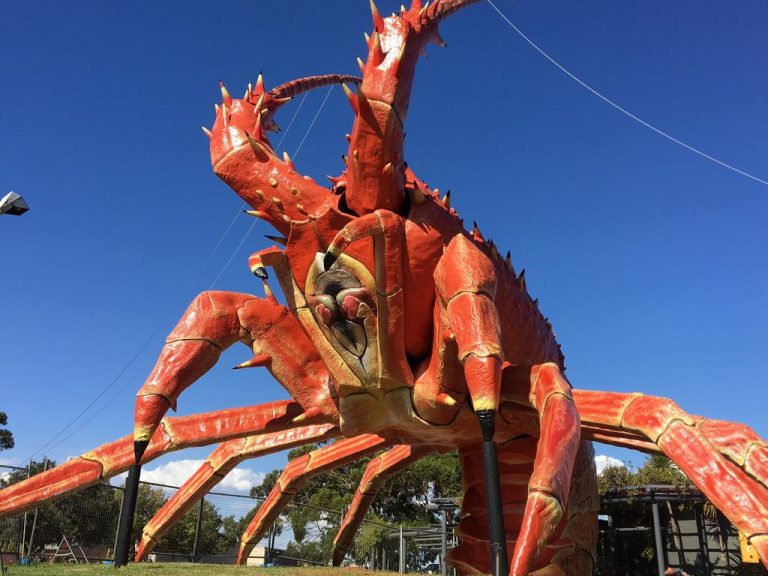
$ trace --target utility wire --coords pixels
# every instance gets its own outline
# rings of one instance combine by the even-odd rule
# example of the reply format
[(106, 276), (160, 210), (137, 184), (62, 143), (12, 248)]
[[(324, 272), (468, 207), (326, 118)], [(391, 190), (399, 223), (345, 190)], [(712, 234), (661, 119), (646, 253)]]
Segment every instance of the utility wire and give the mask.
[[(105, 395), (119, 380), (142, 354), (171, 316), (172, 312), (169, 311), (126, 364), (107, 386), (101, 390), (91, 402), (55, 435), (50, 440), (29, 456), (29, 461), (47, 449), (52, 450), (58, 447), (83, 428), (106, 409), (109, 405), (123, 393), (128, 386), (136, 380), (137, 375), (134, 376), (113, 396), (84, 422), (65, 436), (60, 438)], [(230, 232), (235, 222), (247, 204), (244, 202), (198, 271), (194, 276), (184, 291), (188, 291), (197, 281)], [(279, 149), (284, 141), (307, 98), (309, 92), (305, 92), (287, 127), (283, 132), (276, 148)], [(255, 225), (254, 221), (212, 284), (211, 288), (217, 282), (242, 246)], [(303, 137), (297, 151), (301, 148), (308, 135), (329, 97), (330, 89)]]
[(297, 157), (306, 139), (314, 125), (316, 121), (324, 107), (334, 87), (332, 83), (329, 89), (317, 112), (311, 122), (307, 131), (302, 139), (299, 144), (296, 151), (294, 153), (294, 158)]
[(486, 1), (509, 26), (532, 47), (556, 67), (587, 90), (614, 108), (640, 124), (665, 138), (696, 154), (721, 166), (764, 185), (768, 186), (768, 181), (764, 180), (710, 155), (676, 138), (633, 114), (580, 79), (558, 62), (529, 38), (496, 6), (492, 0)]

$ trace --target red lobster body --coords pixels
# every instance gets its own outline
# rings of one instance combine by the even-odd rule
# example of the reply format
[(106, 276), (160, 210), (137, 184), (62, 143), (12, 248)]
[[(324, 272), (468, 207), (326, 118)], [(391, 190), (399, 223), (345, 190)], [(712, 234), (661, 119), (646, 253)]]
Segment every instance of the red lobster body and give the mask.
[[(241, 538), (240, 564), (307, 478), (385, 449), (372, 459), (335, 540), (334, 563), (340, 563), (378, 487), (391, 475), (431, 451), (460, 450), (464, 489), (459, 545), (449, 556), (461, 574), (494, 573), (582, 576), (591, 574), (596, 540), (597, 496), (591, 439), (669, 456), (750, 539), (764, 560), (768, 555), (768, 445), (747, 427), (690, 416), (669, 400), (632, 394), (573, 390), (563, 375), (563, 358), (550, 326), (526, 291), (525, 280), (475, 226), (469, 233), (449, 203), (417, 178), (403, 158), (404, 126), (417, 59), (428, 42), (443, 43), (436, 29), (439, 21), (475, 0), (445, 0), (426, 5), (414, 0), (410, 8), (385, 20), (372, 3), (373, 25), (361, 78), (333, 75), (300, 79), (266, 92), (261, 78), (238, 100), (223, 89), (210, 137), (213, 170), (253, 208), (249, 213), (270, 223), (282, 234), (276, 246), (252, 254), (248, 264), (264, 283), (266, 298), (227, 292), (206, 292), (197, 297), (168, 338), (156, 364), (137, 396), (134, 435), (101, 447), (48, 472), (0, 492), (0, 515), (16, 513), (123, 471), (135, 459), (145, 462), (164, 453), (193, 445), (223, 443), (145, 528), (137, 559), (145, 558), (160, 538), (227, 471), (241, 461), (284, 448), (336, 438), (334, 442), (291, 462)], [(267, 138), (276, 110), (298, 92), (333, 82), (356, 83), (356, 92), (344, 87), (355, 115), (344, 171), (328, 190), (298, 172), (288, 155), (278, 158)], [(216, 363), (222, 351), (238, 341), (250, 347), (254, 355), (237, 368), (264, 367), (287, 389), (294, 400), (188, 417), (163, 418), (182, 392)], [(267, 268), (273, 269), (287, 300), (284, 307), (272, 296)], [(498, 466), (498, 480), (485, 472)]]

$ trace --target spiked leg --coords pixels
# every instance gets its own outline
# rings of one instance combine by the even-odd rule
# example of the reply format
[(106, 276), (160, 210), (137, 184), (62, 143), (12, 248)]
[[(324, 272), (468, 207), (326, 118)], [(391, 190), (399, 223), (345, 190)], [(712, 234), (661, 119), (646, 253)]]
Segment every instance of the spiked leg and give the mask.
[(272, 374), (306, 410), (312, 409), (314, 414), (324, 413), (328, 421), (337, 421), (338, 415), (333, 398), (333, 385), (324, 364), (295, 318), (273, 298), (259, 298), (246, 294), (222, 292), (204, 292), (195, 299), (168, 338), (156, 364), (137, 396), (135, 420), (135, 436), (137, 460), (169, 407), (175, 408), (178, 396), (216, 363), (222, 351), (238, 340), (251, 347), (256, 357), (240, 366), (266, 366)]
[(431, 449), (427, 447), (415, 447), (407, 445), (400, 445), (394, 447), (385, 453), (371, 460), (367, 466), (353, 499), (334, 540), (333, 565), (338, 567), (343, 560), (353, 539), (378, 491), (387, 480), (414, 462), (424, 457)]
[[(294, 419), (303, 412), (301, 406), (293, 401), (281, 401), (264, 404), (224, 410), (188, 416), (165, 418), (155, 432), (144, 454), (144, 461), (150, 461), (166, 453), (190, 447), (208, 445), (239, 437), (275, 432), (295, 428)], [(130, 435), (118, 440), (104, 445), (45, 472), (0, 491), (0, 517), (17, 514), (46, 502), (87, 487), (126, 471), (134, 462), (133, 439)], [(316, 422), (308, 421), (305, 425), (311, 425)]]
[(496, 447), (493, 441), (496, 416), (500, 402), (503, 355), (499, 317), (494, 301), (497, 281), (494, 265), (486, 255), (465, 236), (457, 235), (449, 244), (435, 271), (436, 285), (447, 320), (455, 337), (468, 391), (478, 418), (482, 435), (483, 466), (487, 502), (493, 572), (494, 576), (505, 576), (507, 572), (507, 555)]
[(604, 442), (631, 447), (645, 446), (648, 451), (663, 453), (670, 458), (723, 514), (750, 538), (764, 564), (768, 564), (768, 493), (766, 467), (768, 460), (768, 445), (748, 428), (738, 425), (709, 420), (689, 415), (668, 399), (637, 394), (580, 391), (574, 397), (585, 428), (585, 436)]
[(166, 533), (206, 494), (218, 484), (233, 469), (242, 461), (259, 457), (309, 443), (325, 440), (339, 434), (338, 428), (330, 423), (316, 426), (307, 426), (286, 431), (247, 437), (228, 441), (220, 445), (206, 460), (203, 464), (160, 509), (144, 527), (141, 543), (136, 555), (136, 562), (144, 560), (162, 537)]
[(511, 383), (513, 388), (522, 389), (529, 388), (529, 402), (538, 411), (541, 433), (538, 442), (532, 475), (528, 484), (528, 496), (520, 531), (510, 569), (512, 576), (523, 576), (529, 572), (533, 561), (551, 538), (561, 519), (568, 501), (573, 469), (580, 443), (580, 426), (579, 415), (571, 394), (571, 387), (556, 364), (548, 363), (527, 368), (509, 366), (505, 368), (505, 383)]
[(236, 563), (244, 565), (252, 549), (275, 519), (290, 502), (305, 481), (324, 472), (332, 470), (386, 447), (388, 442), (377, 435), (367, 434), (339, 441), (289, 462), (276, 484), (247, 528), (241, 538), (241, 544)]

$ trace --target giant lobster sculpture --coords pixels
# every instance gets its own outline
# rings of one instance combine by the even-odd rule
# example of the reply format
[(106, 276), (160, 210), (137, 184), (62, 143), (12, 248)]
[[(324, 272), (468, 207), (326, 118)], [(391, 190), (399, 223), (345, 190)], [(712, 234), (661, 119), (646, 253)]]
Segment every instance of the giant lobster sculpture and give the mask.
[[(438, 0), (430, 5), (414, 0), (410, 8), (384, 19), (372, 3), (373, 25), (361, 78), (331, 75), (300, 79), (267, 92), (261, 79), (237, 100), (222, 86), (223, 100), (209, 135), (213, 170), (261, 217), (280, 232), (276, 246), (254, 253), (249, 262), (252, 272), (265, 283), (266, 297), (226, 292), (205, 292), (197, 297), (168, 338), (156, 365), (136, 397), (135, 434), (94, 450), (49, 471), (0, 492), (0, 515), (14, 514), (122, 472), (136, 459), (145, 462), (175, 449), (224, 442), (146, 527), (137, 559), (144, 558), (163, 534), (238, 462), (274, 451), (329, 439), (337, 440), (290, 463), (243, 535), (238, 560), (240, 564), (307, 478), (375, 453), (336, 538), (335, 563), (343, 557), (375, 493), (385, 479), (431, 451), (459, 450), (465, 491), (458, 533), (462, 543), (448, 557), (461, 574), (485, 573), (590, 575), (597, 536), (597, 497), (591, 440), (667, 455), (750, 540), (765, 563), (768, 558), (768, 445), (746, 426), (692, 416), (667, 399), (642, 395), (573, 390), (563, 375), (563, 358), (550, 326), (527, 291), (525, 279), (476, 228), (468, 232), (446, 197), (431, 191), (406, 164), (403, 155), (404, 126), (417, 59), (430, 41), (442, 45), (437, 23), (476, 0)], [(326, 189), (298, 172), (288, 156), (277, 157), (267, 137), (277, 109), (301, 91), (341, 81), (355, 115), (344, 172)], [(215, 364), (222, 350), (239, 341), (253, 350), (253, 357), (237, 368), (266, 367), (294, 399), (185, 417), (163, 418), (182, 392)], [(285, 294), (287, 306), (279, 304), (267, 284), (270, 267)]]

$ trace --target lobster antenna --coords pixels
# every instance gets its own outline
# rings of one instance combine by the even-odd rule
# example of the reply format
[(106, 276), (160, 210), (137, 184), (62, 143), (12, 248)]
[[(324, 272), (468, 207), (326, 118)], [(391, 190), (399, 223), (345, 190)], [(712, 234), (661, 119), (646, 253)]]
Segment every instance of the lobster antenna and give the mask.
[(334, 74), (329, 74), (325, 75), (316, 75), (297, 79), (281, 84), (268, 92), (275, 98), (292, 98), (300, 94), (323, 86), (346, 83), (351, 83), (358, 84), (362, 83), (362, 78), (354, 75)]
[(442, 2), (438, 0), (431, 6), (427, 8), (425, 16), (430, 17), (435, 21), (439, 22), (461, 9), (481, 1), (482, 0), (443, 0)]

